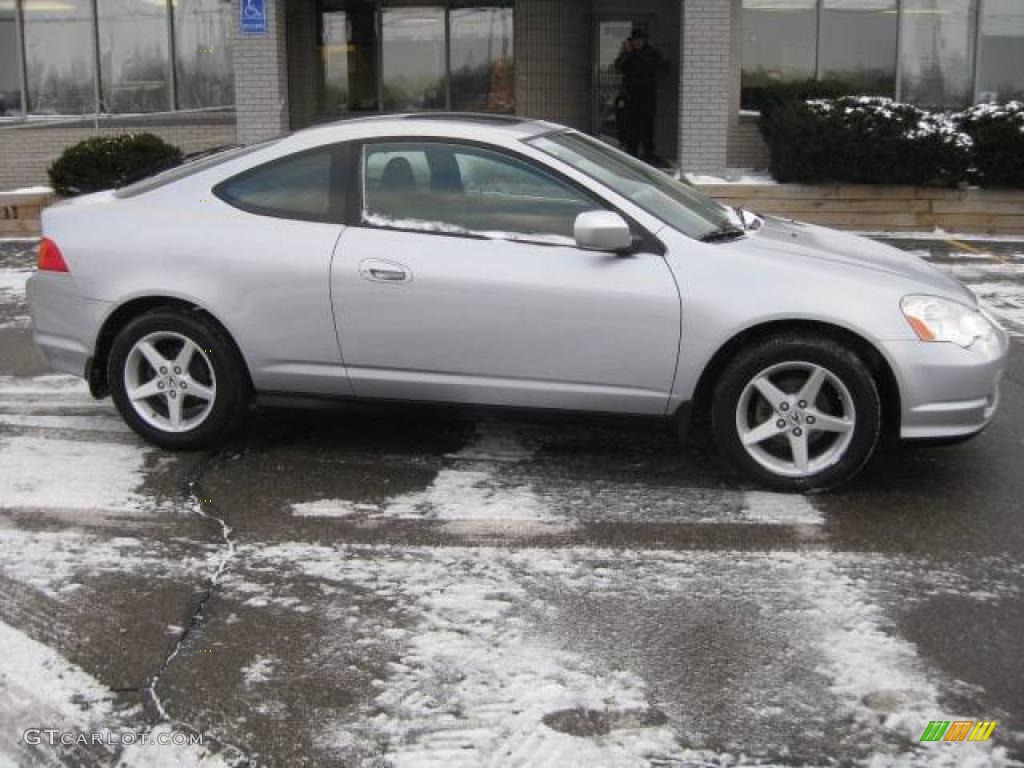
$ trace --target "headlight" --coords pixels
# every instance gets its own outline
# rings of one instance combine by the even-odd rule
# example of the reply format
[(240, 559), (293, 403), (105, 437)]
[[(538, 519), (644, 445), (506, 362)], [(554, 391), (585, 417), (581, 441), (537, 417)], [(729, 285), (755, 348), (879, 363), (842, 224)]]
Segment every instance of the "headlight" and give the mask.
[(994, 327), (981, 312), (954, 301), (927, 295), (910, 295), (901, 299), (901, 308), (905, 317), (919, 338), (927, 342), (952, 342), (964, 348), (970, 347), (976, 339), (988, 337), (994, 333)]

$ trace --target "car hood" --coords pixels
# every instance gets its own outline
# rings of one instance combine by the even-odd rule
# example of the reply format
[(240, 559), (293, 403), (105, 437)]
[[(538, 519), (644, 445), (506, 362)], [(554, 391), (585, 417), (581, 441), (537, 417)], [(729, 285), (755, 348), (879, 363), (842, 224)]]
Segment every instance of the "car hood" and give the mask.
[(978, 305), (974, 294), (954, 278), (918, 256), (867, 238), (810, 224), (768, 216), (763, 218), (763, 225), (748, 237), (732, 242), (731, 246), (771, 258), (800, 258), (891, 274), (919, 283), (921, 292), (939, 294), (973, 306)]

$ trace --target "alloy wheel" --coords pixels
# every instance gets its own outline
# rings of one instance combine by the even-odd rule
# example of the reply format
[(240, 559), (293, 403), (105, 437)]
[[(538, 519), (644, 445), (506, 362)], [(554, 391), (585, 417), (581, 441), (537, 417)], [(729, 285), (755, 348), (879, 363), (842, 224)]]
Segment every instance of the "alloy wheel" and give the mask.
[(823, 366), (808, 362), (792, 361), (770, 366), (753, 377), (742, 390), (736, 409), (736, 426), (741, 445), (750, 457), (767, 470), (781, 476), (800, 478), (811, 476), (840, 462), (849, 447), (855, 433), (856, 413), (852, 397), (847, 387), (838, 376)]
[(205, 351), (196, 343), (182, 334), (168, 331), (161, 331), (148, 334), (136, 341), (129, 352), (124, 365), (124, 378), (125, 392), (133, 410), (149, 425), (164, 432), (187, 432), (201, 425), (211, 413), (216, 399), (216, 379), (212, 365)]

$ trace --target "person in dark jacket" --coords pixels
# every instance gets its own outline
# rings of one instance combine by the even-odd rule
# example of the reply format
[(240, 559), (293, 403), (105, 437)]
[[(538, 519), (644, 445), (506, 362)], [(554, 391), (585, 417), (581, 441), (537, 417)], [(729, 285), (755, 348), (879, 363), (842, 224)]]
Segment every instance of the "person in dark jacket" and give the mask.
[(620, 120), (620, 139), (625, 150), (630, 154), (648, 161), (655, 159), (654, 138), (657, 86), (658, 79), (668, 66), (660, 54), (648, 44), (647, 33), (643, 28), (634, 28), (629, 38), (624, 42), (622, 50), (615, 62), (615, 66), (622, 76), (622, 90)]

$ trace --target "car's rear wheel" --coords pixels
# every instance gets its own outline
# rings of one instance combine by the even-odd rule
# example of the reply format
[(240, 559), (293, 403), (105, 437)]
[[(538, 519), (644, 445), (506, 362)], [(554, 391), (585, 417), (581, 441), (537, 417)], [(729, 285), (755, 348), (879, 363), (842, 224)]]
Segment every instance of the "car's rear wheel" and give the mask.
[(853, 351), (833, 340), (821, 337), (788, 335), (775, 337), (741, 351), (720, 377), (712, 405), (712, 429), (718, 449), (746, 474), (773, 488), (786, 491), (828, 490), (852, 478), (870, 458), (878, 441), (881, 424), (881, 407), (878, 389), (869, 369)]
[(142, 437), (164, 448), (191, 449), (207, 447), (220, 439), (238, 423), (248, 404), (248, 383), (243, 364), (234, 346), (219, 327), (199, 313), (162, 309), (144, 314), (127, 325), (115, 338), (108, 361), (108, 379), (113, 400), (125, 421)]

